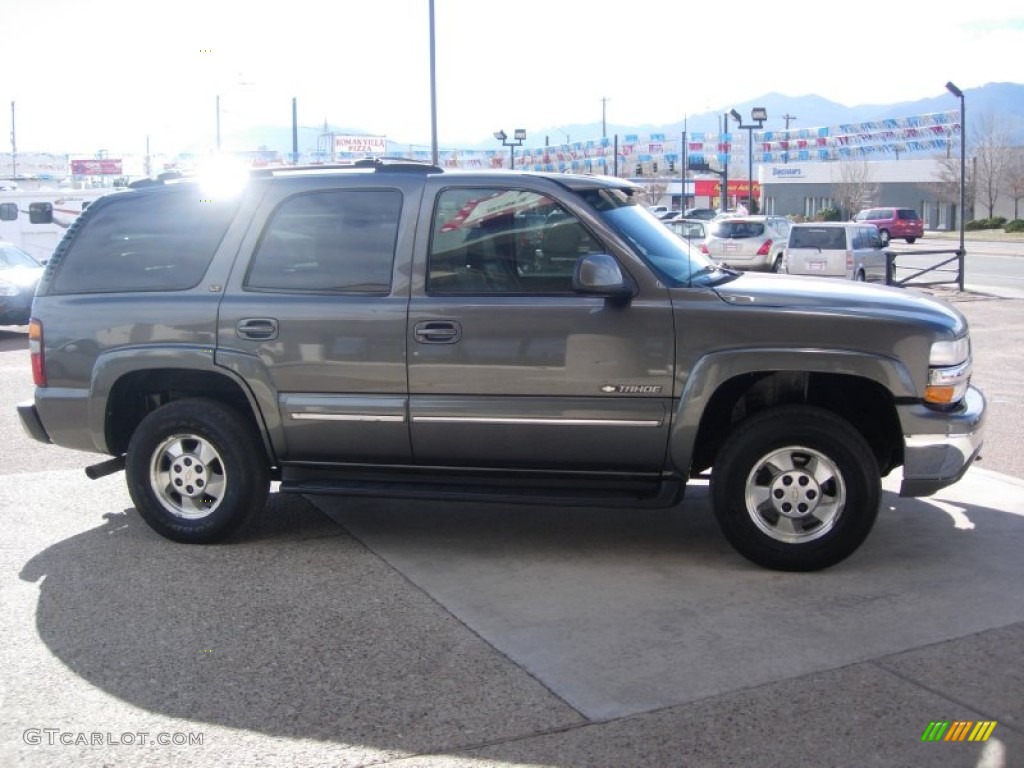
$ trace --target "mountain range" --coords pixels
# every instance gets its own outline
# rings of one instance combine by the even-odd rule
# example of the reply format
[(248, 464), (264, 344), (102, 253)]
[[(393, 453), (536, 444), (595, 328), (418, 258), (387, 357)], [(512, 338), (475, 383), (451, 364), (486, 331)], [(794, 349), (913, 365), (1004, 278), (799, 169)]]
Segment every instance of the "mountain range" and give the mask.
[[(774, 92), (721, 110), (686, 116), (685, 129), (691, 132), (719, 133), (723, 115), (734, 109), (746, 120), (754, 107), (764, 107), (769, 115), (764, 127), (779, 130), (786, 128), (785, 115), (790, 129), (826, 127), (959, 110), (959, 100), (946, 91), (937, 96), (892, 104), (867, 104), (849, 107), (816, 95), (794, 97)], [(983, 115), (998, 116), (1008, 127), (1011, 145), (1024, 145), (1024, 83), (991, 83), (981, 87), (964, 90), (967, 132), (970, 137), (974, 118)], [(276, 150), (287, 156), (293, 146), (291, 126), (257, 126), (232, 134), (227, 143), (231, 145)], [(567, 133), (575, 142), (602, 137), (601, 122), (572, 124), (531, 131), (527, 146), (541, 146), (546, 136), (553, 143), (562, 143)], [(315, 152), (325, 133), (365, 135), (373, 132), (361, 127), (327, 125), (317, 128), (299, 127), (298, 145), (301, 153)], [(674, 137), (684, 131), (684, 121), (661, 124), (608, 123), (607, 135), (662, 133)], [(494, 149), (494, 137), (485, 136), (478, 143), (460, 145), (459, 149)], [(388, 152), (398, 154), (407, 152), (410, 145), (389, 136)], [(449, 147), (440, 136), (441, 147)]]

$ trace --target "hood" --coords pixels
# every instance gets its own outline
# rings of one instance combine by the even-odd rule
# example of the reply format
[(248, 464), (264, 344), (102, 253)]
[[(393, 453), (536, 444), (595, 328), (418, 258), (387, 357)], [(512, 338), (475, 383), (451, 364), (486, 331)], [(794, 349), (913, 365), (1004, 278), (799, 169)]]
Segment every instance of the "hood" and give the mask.
[(715, 291), (722, 300), (737, 307), (744, 306), (760, 308), (786, 308), (828, 312), (837, 314), (890, 315), (924, 322), (958, 336), (966, 332), (967, 324), (963, 314), (945, 301), (914, 290), (861, 283), (837, 279), (744, 272), (736, 279), (715, 287)]
[(35, 267), (28, 267), (18, 266), (0, 270), (0, 281), (15, 285), (21, 288), (32, 288), (37, 284), (41, 277), (45, 268), (43, 266)]

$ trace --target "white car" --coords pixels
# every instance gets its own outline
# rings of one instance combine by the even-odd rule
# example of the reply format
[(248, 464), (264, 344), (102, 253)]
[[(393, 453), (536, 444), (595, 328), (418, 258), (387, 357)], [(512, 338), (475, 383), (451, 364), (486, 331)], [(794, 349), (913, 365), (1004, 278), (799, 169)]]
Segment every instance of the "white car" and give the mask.
[(692, 246), (699, 249), (704, 244), (706, 237), (706, 231), (710, 224), (708, 221), (699, 219), (689, 219), (681, 217), (677, 217), (672, 219), (664, 220), (664, 224), (679, 237), (687, 242)]
[(704, 254), (720, 265), (741, 270), (779, 272), (791, 225), (788, 219), (778, 216), (729, 214), (711, 221), (705, 242), (701, 249)]
[(783, 270), (788, 274), (843, 278), (858, 281), (884, 282), (886, 278), (886, 265), (887, 255), (877, 226), (852, 222), (809, 222), (794, 224), (791, 228), (783, 262)]

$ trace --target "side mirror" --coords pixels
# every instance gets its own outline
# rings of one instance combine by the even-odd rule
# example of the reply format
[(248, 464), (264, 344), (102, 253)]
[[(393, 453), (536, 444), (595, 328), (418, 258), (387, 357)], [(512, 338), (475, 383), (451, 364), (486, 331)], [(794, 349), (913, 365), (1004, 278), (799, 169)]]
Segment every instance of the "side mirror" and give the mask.
[(629, 280), (624, 275), (617, 261), (608, 254), (599, 253), (583, 256), (577, 261), (573, 276), (573, 288), (578, 292), (601, 295), (613, 298), (631, 298), (635, 290)]
[(30, 223), (35, 224), (48, 224), (53, 222), (53, 207), (51, 203), (45, 202), (37, 202), (29, 204), (29, 213)]

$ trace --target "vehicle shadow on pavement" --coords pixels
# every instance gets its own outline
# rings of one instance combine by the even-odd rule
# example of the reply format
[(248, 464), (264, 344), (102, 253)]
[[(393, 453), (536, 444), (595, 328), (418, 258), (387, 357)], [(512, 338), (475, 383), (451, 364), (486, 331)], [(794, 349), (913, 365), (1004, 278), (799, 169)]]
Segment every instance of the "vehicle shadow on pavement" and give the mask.
[[(19, 576), (41, 585), (35, 619), (39, 636), (55, 656), (86, 682), (130, 704), (166, 716), (280, 737), (329, 741), (340, 765), (360, 762), (367, 749), (378, 759), (491, 744), (734, 692), (1024, 620), (1024, 597), (1018, 588), (1024, 517), (979, 505), (901, 499), (886, 491), (878, 524), (862, 549), (836, 568), (813, 574), (784, 574), (759, 569), (736, 556), (717, 532), (700, 489), (680, 507), (667, 511), (538, 508), (357, 499), (315, 499), (356, 535), (350, 535), (307, 499), (273, 493), (258, 531), (228, 545), (184, 546), (160, 539), (131, 510), (106, 514), (106, 524), (51, 545), (27, 561)], [(554, 765), (585, 765), (551, 752), (530, 757)], [(502, 758), (501, 744), (488, 748), (489, 759)]]
[(21, 579), (41, 583), (36, 618), (38, 635), (54, 655), (87, 682), (135, 706), (171, 717), (291, 738), (329, 740), (353, 750), (353, 762), (369, 748), (401, 754), (446, 748), (455, 732), (458, 742), (475, 744), (580, 722), (581, 717), (481, 640), (301, 497), (273, 494), (256, 533), (226, 545), (184, 546), (159, 538), (141, 520), (133, 508), (105, 515), (105, 524), (48, 547), (24, 564)]

